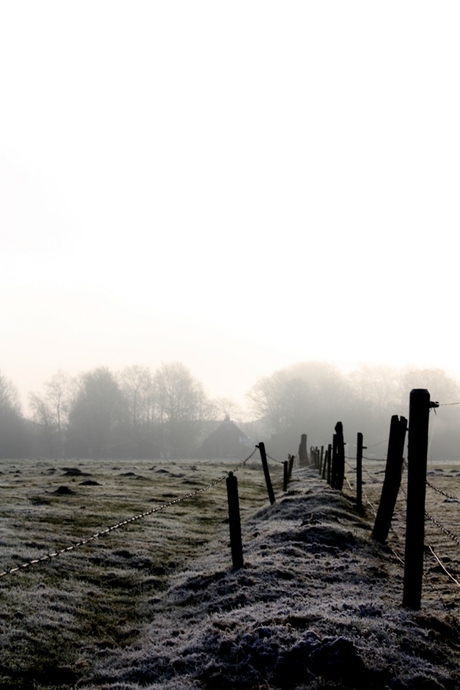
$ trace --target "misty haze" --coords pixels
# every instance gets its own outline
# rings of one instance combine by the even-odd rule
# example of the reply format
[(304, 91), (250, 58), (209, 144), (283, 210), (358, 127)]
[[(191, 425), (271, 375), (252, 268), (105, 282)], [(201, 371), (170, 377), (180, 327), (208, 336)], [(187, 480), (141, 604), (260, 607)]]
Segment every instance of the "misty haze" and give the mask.
[[(291, 690), (458, 690), (460, 686), (460, 365), (457, 314), (460, 129), (460, 97), (458, 88), (460, 8), (456, 2), (331, 2), (213, 1), (4, 0), (0, 5), (0, 593), (0, 688), (7, 690)], [(411, 396), (425, 400), (418, 415)]]

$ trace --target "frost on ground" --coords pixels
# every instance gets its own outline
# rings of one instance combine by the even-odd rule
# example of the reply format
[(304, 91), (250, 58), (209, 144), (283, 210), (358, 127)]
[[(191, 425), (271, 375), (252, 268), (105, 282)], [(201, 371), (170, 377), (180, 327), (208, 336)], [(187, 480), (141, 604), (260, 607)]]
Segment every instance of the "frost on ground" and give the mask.
[(447, 602), (437, 595), (424, 599), (420, 613), (401, 608), (403, 566), (390, 548), (376, 544), (370, 536), (371, 522), (359, 516), (350, 501), (340, 493), (327, 488), (312, 469), (299, 470), (291, 492), (243, 522), (244, 568), (232, 572), (226, 530), (220, 540), (203, 547), (206, 552), (185, 571), (175, 576), (164, 595), (150, 599), (145, 613), (146, 628), (135, 646), (122, 651), (105, 650), (91, 678), (80, 681), (80, 687), (131, 690), (142, 688), (173, 690), (207, 689), (232, 690), (272, 688), (348, 688), (405, 690), (460, 689), (460, 627), (456, 600)]

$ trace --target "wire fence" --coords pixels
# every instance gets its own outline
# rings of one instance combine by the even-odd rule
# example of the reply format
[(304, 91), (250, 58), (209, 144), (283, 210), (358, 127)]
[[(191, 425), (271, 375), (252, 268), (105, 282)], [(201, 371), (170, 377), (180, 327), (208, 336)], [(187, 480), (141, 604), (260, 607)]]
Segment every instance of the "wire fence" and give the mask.
[[(85, 538), (81, 539), (75, 543), (61, 549), (56, 550), (46, 554), (38, 558), (32, 559), (12, 568), (0, 572), (0, 578), (22, 571), (32, 566), (49, 561), (62, 555), (73, 551), (115, 531), (125, 526), (133, 523), (170, 508), (187, 500), (194, 499), (199, 495), (205, 493), (224, 481), (228, 475), (226, 474), (210, 482), (205, 486), (163, 503), (148, 510), (123, 520), (104, 529), (98, 531)], [(258, 448), (254, 448), (254, 450), (232, 470), (233, 475), (246, 465), (256, 452)]]
[[(0, 579), (22, 571), (33, 566), (50, 561), (64, 554), (69, 553), (89, 544), (121, 528), (168, 509), (185, 501), (191, 500), (221, 484), (227, 478), (228, 472), (203, 486), (164, 502), (150, 509), (131, 516), (96, 532), (69, 545), (52, 551), (0, 572)], [(363, 456), (364, 463), (361, 469), (365, 477), (362, 489), (362, 494), (366, 504), (375, 517), (377, 515), (379, 499), (378, 494), (383, 485), (385, 470), (380, 466), (386, 459)], [(456, 546), (460, 546), (460, 539), (446, 522), (445, 515), (441, 518), (426, 510), (425, 515), (426, 520), (436, 532)], [(451, 582), (460, 587), (459, 579), (446, 564), (446, 560), (438, 552), (442, 545), (438, 542), (425, 544), (427, 551)], [(460, 503), (460, 499), (455, 495), (438, 486), (427, 478), (426, 485), (428, 489), (451, 505)], [(394, 543), (388, 546), (397, 560), (404, 565), (404, 558), (401, 554), (401, 536), (392, 524), (391, 528)], [(352, 492), (357, 483), (352, 481), (357, 468), (352, 462), (357, 459), (346, 455), (345, 462), (347, 469), (345, 480), (349, 490)], [(407, 502), (407, 496), (403, 482), (397, 501), (396, 510), (398, 523), (404, 522), (403, 510)], [(251, 460), (259, 447), (257, 445), (250, 454), (236, 465), (230, 474), (235, 474)], [(280, 460), (267, 453), (266, 457), (278, 466), (286, 465), (286, 461)], [(315, 450), (315, 462), (323, 463), (323, 454)], [(441, 403), (439, 407), (460, 404), (460, 403)], [(388, 438), (373, 445), (378, 446), (388, 442)], [(406, 463), (403, 468), (403, 476), (407, 467)], [(294, 456), (288, 456), (291, 460)]]
[[(362, 467), (362, 471), (366, 478), (368, 484), (373, 486), (380, 493), (384, 483), (383, 475), (385, 474), (385, 469), (373, 470), (374, 464), (385, 462), (386, 458), (374, 458), (362, 455), (362, 459), (368, 461)], [(460, 546), (460, 539), (450, 527), (446, 525), (444, 520), (425, 509), (425, 519), (434, 529), (437, 534), (447, 537), (454, 546)], [(442, 548), (442, 540), (438, 538), (436, 545), (425, 539), (426, 552), (430, 554), (443, 573), (458, 587), (460, 587), (460, 581), (449, 569), (438, 552), (439, 548)], [(437, 486), (431, 481), (426, 478), (426, 487), (438, 495), (443, 497), (445, 503), (454, 504), (460, 503), (459, 497)], [(407, 495), (404, 483), (401, 483), (398, 501), (395, 511), (399, 509), (398, 521), (404, 523), (405, 515), (400, 511), (407, 506)], [(379, 497), (371, 499), (366, 489), (366, 483), (363, 481), (362, 494), (367, 505), (373, 513), (374, 519), (377, 515), (377, 501)], [(357, 459), (346, 456), (346, 466), (353, 476), (356, 472), (356, 466), (349, 462)], [(436, 407), (442, 407), (456, 405), (460, 405), (460, 401), (452, 403), (441, 403), (432, 408), (436, 413)], [(401, 545), (401, 538), (392, 525), (391, 532), (396, 541)], [(404, 566), (404, 559), (390, 546), (393, 553)], [(407, 462), (404, 460), (403, 469), (407, 477)], [(351, 491), (353, 487), (347, 477), (347, 483)], [(386, 441), (380, 441), (378, 446)], [(346, 444), (351, 446), (354, 444)]]

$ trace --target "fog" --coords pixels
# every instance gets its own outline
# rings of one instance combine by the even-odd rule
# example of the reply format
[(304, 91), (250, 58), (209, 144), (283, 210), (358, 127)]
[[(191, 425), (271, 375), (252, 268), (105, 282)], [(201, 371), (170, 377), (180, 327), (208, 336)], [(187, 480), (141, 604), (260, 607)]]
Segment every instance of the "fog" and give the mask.
[(455, 2), (350, 3), (201, 2), (28, 2), (3, 2), (0, 11), (0, 223), (3, 259), (0, 274), (0, 371), (19, 388), (22, 404), (59, 368), (73, 376), (103, 365), (115, 370), (134, 364), (156, 368), (165, 362), (182, 361), (213, 396), (230, 396), (240, 401), (259, 378), (300, 361), (325, 360), (347, 371), (361, 363), (440, 368), (459, 378), (456, 312), (459, 157), (458, 24), (460, 10)]

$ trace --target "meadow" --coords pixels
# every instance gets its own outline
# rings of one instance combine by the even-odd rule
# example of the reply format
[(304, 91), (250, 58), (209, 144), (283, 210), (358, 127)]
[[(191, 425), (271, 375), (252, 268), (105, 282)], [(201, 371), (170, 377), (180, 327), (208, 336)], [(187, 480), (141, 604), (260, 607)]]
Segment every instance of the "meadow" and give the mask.
[[(460, 465), (430, 466), (428, 479), (438, 490), (427, 488), (427, 510), (436, 520), (427, 520), (427, 543), (432, 545), (440, 563), (427, 551), (422, 613), (410, 613), (401, 608), (404, 541), (404, 495), (401, 491), (388, 547), (375, 544), (370, 537), (374, 508), (378, 502), (385, 463), (367, 460), (364, 479), (365, 516), (358, 515), (353, 506), (354, 476), (349, 466), (344, 496), (330, 489), (312, 468), (296, 468), (287, 493), (282, 492), (282, 466), (270, 462), (277, 503), (270, 507), (258, 453), (237, 472), (241, 505), (245, 567), (240, 571), (231, 570), (225, 481), (209, 486), (238, 465), (238, 461), (153, 461), (31, 460), (0, 462), (0, 555), (1, 639), (0, 688), (41, 688), (64, 687), (131, 689), (139, 688), (386, 687), (458, 688), (459, 587), (450, 578), (460, 579), (459, 548), (452, 536), (460, 537), (459, 504), (452, 498), (460, 495)], [(157, 512), (150, 511), (201, 488), (207, 489)], [(116, 525), (120, 526), (82, 545), (82, 541)], [(381, 663), (375, 663), (375, 644), (380, 645)], [(347, 657), (353, 659), (353, 675), (344, 661)], [(76, 548), (51, 557), (54, 553), (77, 544)], [(333, 675), (338, 663), (342, 676)], [(439, 525), (450, 527), (448, 535)]]

